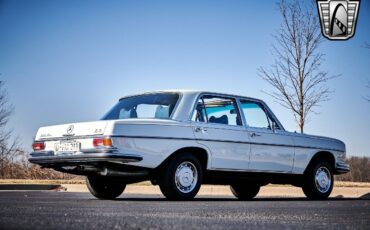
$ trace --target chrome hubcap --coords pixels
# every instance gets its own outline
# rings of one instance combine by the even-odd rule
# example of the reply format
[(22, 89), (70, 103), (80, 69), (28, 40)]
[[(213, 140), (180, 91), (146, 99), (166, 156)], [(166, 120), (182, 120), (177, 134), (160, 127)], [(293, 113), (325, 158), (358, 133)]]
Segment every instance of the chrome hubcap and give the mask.
[(327, 193), (331, 186), (331, 178), (330, 171), (325, 167), (321, 167), (316, 171), (315, 180), (316, 188), (322, 193)]
[(177, 168), (175, 174), (175, 182), (177, 189), (181, 191), (183, 193), (188, 193), (192, 191), (195, 187), (197, 183), (198, 177), (198, 173), (196, 168), (194, 164), (190, 162), (186, 161), (187, 162), (182, 162)]

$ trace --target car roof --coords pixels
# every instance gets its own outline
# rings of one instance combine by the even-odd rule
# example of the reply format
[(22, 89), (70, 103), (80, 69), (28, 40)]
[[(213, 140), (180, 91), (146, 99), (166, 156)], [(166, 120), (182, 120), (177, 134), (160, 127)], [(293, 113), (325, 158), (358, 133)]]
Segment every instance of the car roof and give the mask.
[(209, 94), (214, 94), (222, 96), (238, 97), (252, 100), (257, 101), (263, 101), (260, 99), (254, 98), (246, 96), (233, 94), (217, 92), (208, 91), (204, 90), (190, 89), (174, 89), (170, 90), (163, 90), (149, 91), (142, 93), (125, 96), (120, 98), (120, 100), (124, 98), (141, 95), (146, 94), (165, 93), (177, 93), (190, 95)]

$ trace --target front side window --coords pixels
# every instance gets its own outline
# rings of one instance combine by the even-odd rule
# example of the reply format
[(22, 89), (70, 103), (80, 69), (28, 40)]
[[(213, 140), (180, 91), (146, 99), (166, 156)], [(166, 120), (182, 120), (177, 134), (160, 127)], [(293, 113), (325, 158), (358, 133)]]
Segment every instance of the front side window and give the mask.
[(270, 128), (270, 123), (269, 119), (262, 106), (258, 103), (245, 100), (240, 100), (241, 104), (241, 109), (243, 112), (247, 125), (251, 127), (264, 128)]
[(230, 98), (219, 97), (215, 96), (205, 95), (200, 98), (197, 103), (196, 108), (194, 112), (192, 120), (198, 122), (204, 122), (220, 124), (231, 125), (242, 125), (239, 114), (237, 108), (235, 100)]
[(107, 114), (103, 116), (102, 120), (126, 119), (139, 118), (150, 118), (165, 119), (169, 119), (177, 102), (179, 98), (179, 94), (169, 93), (159, 93), (155, 94), (147, 94), (129, 97), (121, 99)]

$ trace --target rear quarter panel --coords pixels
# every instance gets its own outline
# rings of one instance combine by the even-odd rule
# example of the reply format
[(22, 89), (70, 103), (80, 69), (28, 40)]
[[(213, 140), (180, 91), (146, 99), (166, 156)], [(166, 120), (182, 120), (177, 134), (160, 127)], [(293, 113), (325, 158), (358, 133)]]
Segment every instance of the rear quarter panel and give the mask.
[(194, 136), (192, 126), (184, 122), (165, 121), (151, 122), (151, 121), (133, 124), (117, 121), (106, 134), (113, 136), (113, 144), (118, 147), (120, 152), (127, 154), (136, 154), (142, 156), (143, 160), (139, 162), (129, 163), (133, 165), (150, 168), (155, 168), (161, 164), (164, 160), (177, 150), (188, 147), (199, 147), (205, 149), (205, 147), (199, 144), (194, 140)]

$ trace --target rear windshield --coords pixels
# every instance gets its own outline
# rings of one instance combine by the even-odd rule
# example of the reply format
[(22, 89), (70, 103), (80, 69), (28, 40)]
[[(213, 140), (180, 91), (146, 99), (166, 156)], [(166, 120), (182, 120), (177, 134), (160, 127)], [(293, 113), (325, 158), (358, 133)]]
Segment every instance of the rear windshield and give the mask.
[(165, 119), (169, 119), (177, 102), (179, 98), (179, 94), (169, 93), (160, 93), (156, 94), (147, 94), (129, 97), (121, 99), (108, 113), (103, 116), (102, 120), (128, 119), (139, 118), (150, 118)]

